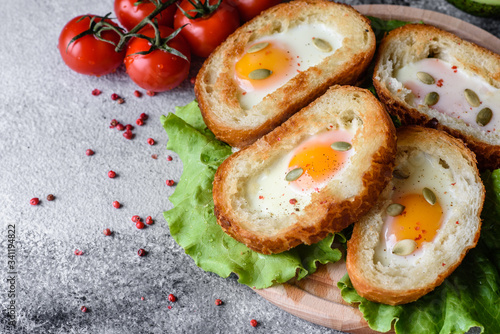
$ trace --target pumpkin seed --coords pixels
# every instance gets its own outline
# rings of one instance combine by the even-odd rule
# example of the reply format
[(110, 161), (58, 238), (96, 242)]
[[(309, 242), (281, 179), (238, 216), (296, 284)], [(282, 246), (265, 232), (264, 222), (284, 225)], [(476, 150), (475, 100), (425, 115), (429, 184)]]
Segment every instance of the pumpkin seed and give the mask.
[(394, 217), (400, 215), (404, 210), (405, 208), (406, 207), (398, 203), (391, 203), (386, 209), (386, 213), (390, 216)]
[(435, 83), (435, 79), (429, 74), (425, 72), (417, 72), (417, 78), (423, 83), (429, 85), (431, 85)]
[(337, 151), (347, 151), (351, 149), (352, 147), (352, 145), (350, 143), (341, 141), (338, 141), (331, 144), (331, 148)]
[(286, 175), (285, 180), (291, 182), (297, 180), (303, 173), (304, 172), (302, 168), (299, 167), (292, 170)]
[(480, 102), (479, 98), (476, 93), (472, 90), (468, 89), (465, 89), (464, 94), (465, 97), (467, 101), (472, 107), (476, 107), (480, 106)]
[(252, 45), (247, 51), (247, 53), (254, 53), (259, 51), (267, 47), (270, 44), (267, 42), (263, 42)]
[(417, 242), (411, 239), (404, 239), (399, 241), (393, 246), (392, 252), (393, 254), (401, 256), (405, 256), (409, 255), (415, 251), (417, 247)]
[(434, 105), (438, 102), (440, 97), (438, 93), (436, 92), (430, 92), (425, 96), (424, 103), (429, 106), (433, 106)]
[(332, 51), (332, 47), (330, 43), (320, 38), (313, 38), (313, 43), (316, 48), (322, 52), (326, 52), (324, 53), (330, 52)]
[(393, 177), (397, 179), (406, 179), (410, 177), (409, 173), (405, 171), (399, 170), (398, 171), (397, 169), (393, 171)]
[(272, 71), (267, 69), (257, 69), (249, 73), (248, 77), (253, 80), (262, 80), (268, 78), (272, 73)]
[(422, 194), (423, 192), (423, 196), (428, 203), (432, 205), (434, 205), (435, 204), (437, 199), (435, 193), (431, 190), (428, 188), (424, 188)]
[(492, 110), (489, 108), (482, 108), (484, 109), (480, 110), (476, 118), (476, 120), (477, 124), (481, 126), (485, 126), (490, 122), (493, 115)]

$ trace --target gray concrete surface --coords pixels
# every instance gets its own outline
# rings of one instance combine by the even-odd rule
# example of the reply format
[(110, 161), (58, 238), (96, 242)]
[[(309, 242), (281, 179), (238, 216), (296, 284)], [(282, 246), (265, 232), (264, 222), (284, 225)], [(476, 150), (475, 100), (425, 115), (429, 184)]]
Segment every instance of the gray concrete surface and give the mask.
[[(115, 74), (99, 78), (80, 75), (71, 71), (63, 64), (56, 47), (59, 34), (65, 23), (75, 16), (87, 13), (103, 14), (112, 11), (112, 1), (92, 0), (82, 1), (64, 0), (2, 1), (0, 16), (0, 155), (0, 333), (303, 333), (338, 333), (295, 317), (268, 303), (244, 285), (238, 284), (235, 277), (224, 279), (199, 269), (173, 240), (161, 212), (172, 207), (168, 200), (174, 189), (165, 185), (167, 179), (179, 180), (182, 167), (178, 157), (165, 149), (168, 138), (159, 121), (160, 115), (172, 112), (175, 106), (186, 104), (194, 99), (193, 86), (187, 81), (177, 89), (151, 97), (134, 98), (135, 86), (121, 69)], [(435, 10), (465, 20), (500, 37), (500, 21), (473, 17), (456, 9), (444, 1), (421, 0), (417, 1), (345, 1), (352, 5), (372, 3), (397, 4)], [(135, 129), (135, 140), (125, 140), (120, 132), (107, 127), (114, 117), (125, 124), (134, 122), (143, 111), (150, 117), (145, 126)], [(10, 297), (8, 246), (15, 239), (15, 297)], [(136, 229), (129, 217), (136, 215), (153, 216), (155, 224), (143, 230)], [(8, 309), (15, 301), (16, 329), (8, 325)], [(112, 92), (124, 97), (127, 102), (120, 105), (110, 100)], [(150, 253), (144, 259), (137, 256), (138, 248), (144, 248)], [(39, 197), (42, 203), (36, 207), (29, 204), (31, 197)], [(104, 227), (115, 232), (110, 238), (103, 235)], [(114, 180), (107, 177), (109, 169), (119, 174)], [(115, 199), (124, 206), (118, 210), (111, 206)], [(174, 303), (167, 301), (171, 292), (179, 299)], [(97, 87), (103, 93), (92, 97), (91, 91)], [(157, 141), (152, 147), (146, 143), (149, 136)], [(250, 326), (251, 318), (259, 322), (257, 329)], [(95, 150), (95, 156), (85, 156), (88, 148)], [(214, 301), (219, 297), (224, 304), (216, 307)], [(54, 201), (45, 200), (48, 194), (56, 195)], [(84, 255), (74, 256), (75, 249), (82, 250)], [(15, 237), (8, 230), (15, 224)], [(89, 308), (87, 314), (80, 311), (82, 306)], [(170, 162), (165, 158), (170, 154), (175, 158)]]

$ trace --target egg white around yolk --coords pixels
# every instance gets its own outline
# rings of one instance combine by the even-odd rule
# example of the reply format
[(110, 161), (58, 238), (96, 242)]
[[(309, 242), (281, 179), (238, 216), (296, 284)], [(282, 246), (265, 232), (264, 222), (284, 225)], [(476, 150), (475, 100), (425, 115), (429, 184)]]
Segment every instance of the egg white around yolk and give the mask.
[[(337, 129), (324, 132), (306, 139), (292, 151), (277, 159), (264, 170), (256, 175), (250, 178), (246, 186), (246, 196), (250, 210), (263, 217), (268, 216), (282, 216), (292, 214), (299, 214), (311, 201), (312, 193), (320, 191), (332, 178), (341, 177), (342, 171), (349, 166), (350, 157), (355, 153), (354, 148), (344, 152), (336, 152), (330, 146), (333, 142), (342, 141), (351, 143), (354, 135), (346, 130)], [(289, 171), (298, 167), (303, 168), (304, 172), (296, 181), (286, 182), (285, 178)]]
[[(245, 54), (235, 62), (234, 73), (234, 80), (239, 88), (238, 97), (242, 109), (248, 110), (289, 81), (299, 73), (319, 64), (342, 46), (343, 36), (331, 28), (321, 24), (302, 24), (280, 32), (255, 40), (247, 46), (246, 50), (260, 43), (268, 43), (267, 47), (259, 51)], [(266, 69), (271, 71), (270, 75), (264, 79), (254, 80), (249, 78), (249, 74), (256, 69)], [(317, 38), (327, 42), (331, 46), (331, 50), (327, 51), (318, 49), (312, 41)]]

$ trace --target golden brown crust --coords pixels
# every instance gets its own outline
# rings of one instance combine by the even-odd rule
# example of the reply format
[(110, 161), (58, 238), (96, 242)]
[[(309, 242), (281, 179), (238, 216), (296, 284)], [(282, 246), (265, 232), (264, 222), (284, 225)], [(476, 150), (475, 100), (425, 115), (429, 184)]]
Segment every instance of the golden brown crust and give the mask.
[[(206, 124), (216, 137), (234, 147), (243, 147), (250, 144), (279, 125), (296, 112), (324, 93), (332, 84), (353, 84), (362, 76), (371, 61), (375, 51), (375, 38), (368, 19), (361, 15), (350, 6), (322, 0), (298, 0), (272, 7), (241, 27), (213, 52), (203, 65), (197, 77), (195, 88), (195, 93)], [(284, 85), (249, 110), (242, 110), (237, 97), (238, 88), (234, 80), (234, 64), (244, 53), (245, 47), (254, 40), (262, 36), (269, 35), (294, 25), (301, 21), (326, 24), (345, 36), (342, 47), (318, 65), (301, 72)]]
[[(336, 86), (280, 126), (251, 145), (231, 156), (222, 163), (215, 176), (213, 190), (216, 217), (224, 231), (253, 250), (266, 254), (282, 252), (302, 243), (309, 244), (320, 241), (330, 233), (341, 231), (368, 211), (387, 182), (392, 176), (393, 159), (395, 152), (395, 129), (387, 114), (379, 101), (368, 91), (360, 88), (345, 86)], [(259, 229), (246, 222), (247, 210), (235, 204), (235, 197), (244, 197), (241, 190), (247, 176), (257, 173), (259, 161), (264, 164), (282, 150), (290, 150), (298, 144), (306, 133), (316, 133), (325, 129), (336, 113), (344, 112), (359, 119), (361, 124), (352, 143), (356, 153), (351, 159), (349, 178), (343, 180), (345, 188), (359, 189), (356, 193), (348, 196), (330, 192), (328, 186), (313, 194), (311, 203), (304, 208), (300, 215), (292, 215), (285, 217), (269, 217), (263, 220), (270, 225), (277, 224), (278, 219), (283, 223), (283, 227), (275, 230), (270, 227), (266, 229)], [(239, 175), (235, 176), (242, 161), (248, 162), (249, 169)], [(351, 104), (351, 99), (355, 99), (357, 104)]]
[[(469, 191), (461, 196), (471, 196), (471, 199), (465, 198), (465, 203), (460, 209), (471, 213), (471, 217), (461, 217), (459, 222), (465, 226), (456, 236), (448, 236), (457, 239), (465, 234), (472, 237), (466, 242), (457, 242), (454, 251), (457, 253), (452, 255), (453, 261), (436, 258), (432, 264), (419, 269), (410, 265), (398, 268), (395, 275), (394, 269), (383, 265), (375, 260), (375, 254), (370, 249), (378, 240), (373, 241), (375, 235), (378, 235), (383, 223), (381, 210), (386, 207), (386, 201), (393, 186), (392, 182), (388, 184), (378, 201), (366, 216), (354, 225), (352, 236), (348, 243), (346, 266), (351, 282), (359, 295), (371, 301), (392, 305), (399, 305), (414, 301), (433, 290), (443, 282), (459, 265), (468, 251), (476, 245), (479, 238), (481, 222), (480, 215), (485, 194), (476, 165), (474, 154), (464, 146), (461, 141), (448, 135), (444, 132), (432, 129), (414, 126), (398, 128), (398, 156), (401, 151), (412, 147), (433, 154), (440, 152), (440, 156), (451, 159), (454, 163), (449, 167), (456, 168), (458, 173), (470, 173), (468, 180), (471, 184), (464, 185)], [(443, 223), (441, 230), (452, 229), (457, 232), (458, 221), (452, 220)], [(429, 273), (423, 278), (413, 277), (411, 270)], [(448, 242), (445, 236), (438, 236), (440, 242)], [(472, 210), (462, 209), (466, 205), (473, 206)], [(440, 253), (432, 253), (426, 255), (430, 257)]]
[[(374, 74), (373, 82), (380, 100), (384, 103), (391, 114), (399, 118), (403, 125), (419, 125), (444, 131), (464, 141), (467, 145), (476, 155), (480, 169), (493, 169), (500, 168), (500, 136), (495, 133), (483, 133), (479, 130), (468, 129), (451, 120), (451, 116), (440, 116), (440, 121), (425, 107), (420, 106), (416, 108), (411, 106), (402, 98), (391, 92), (387, 79), (388, 73), (384, 73), (387, 69), (387, 60), (399, 65), (408, 61), (425, 58), (430, 55), (439, 58), (441, 52), (454, 59), (468, 70), (482, 77), (496, 88), (500, 88), (500, 55), (494, 53), (475, 44), (465, 41), (450, 33), (432, 26), (418, 24), (416, 25), (408, 25), (392, 31), (386, 36), (379, 47)], [(394, 59), (400, 56), (399, 60)]]

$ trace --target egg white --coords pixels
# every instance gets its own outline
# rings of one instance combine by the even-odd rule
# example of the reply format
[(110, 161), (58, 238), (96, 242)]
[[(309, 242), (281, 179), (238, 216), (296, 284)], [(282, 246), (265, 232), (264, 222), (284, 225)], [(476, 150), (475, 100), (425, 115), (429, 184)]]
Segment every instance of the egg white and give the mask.
[[(443, 211), (441, 218), (441, 223), (450, 219), (456, 197), (454, 187), (453, 189), (454, 181), (451, 171), (446, 167), (446, 163), (438, 157), (430, 155), (421, 151), (412, 151), (408, 157), (395, 166), (395, 170), (401, 170), (411, 175), (406, 179), (393, 178), (390, 199), (399, 194), (422, 193), (424, 186), (430, 189), (434, 192)], [(408, 256), (393, 255), (392, 251), (397, 241), (394, 236), (390, 237), (388, 220), (389, 216), (384, 212), (382, 218), (384, 222), (375, 251), (374, 262), (380, 262), (383, 266), (402, 265), (416, 265), (425, 253), (427, 243), (423, 242), (421, 247)], [(390, 200), (386, 205), (390, 205)]]
[[(292, 59), (286, 73), (281, 80), (275, 81), (264, 89), (253, 89), (251, 85), (245, 80), (240, 78), (235, 74), (235, 80), (240, 89), (238, 96), (241, 108), (247, 110), (262, 101), (264, 97), (275, 91), (299, 73), (298, 71), (304, 71), (311, 67), (319, 64), (327, 57), (331, 55), (342, 46), (343, 36), (334, 30), (323, 24), (302, 24), (289, 29), (285, 31), (268, 36), (265, 36), (253, 41), (248, 47), (263, 42), (267, 42), (276, 43), (283, 46), (289, 52)], [(320, 38), (328, 42), (332, 47), (331, 52), (322, 52), (313, 45), (313, 38)]]

